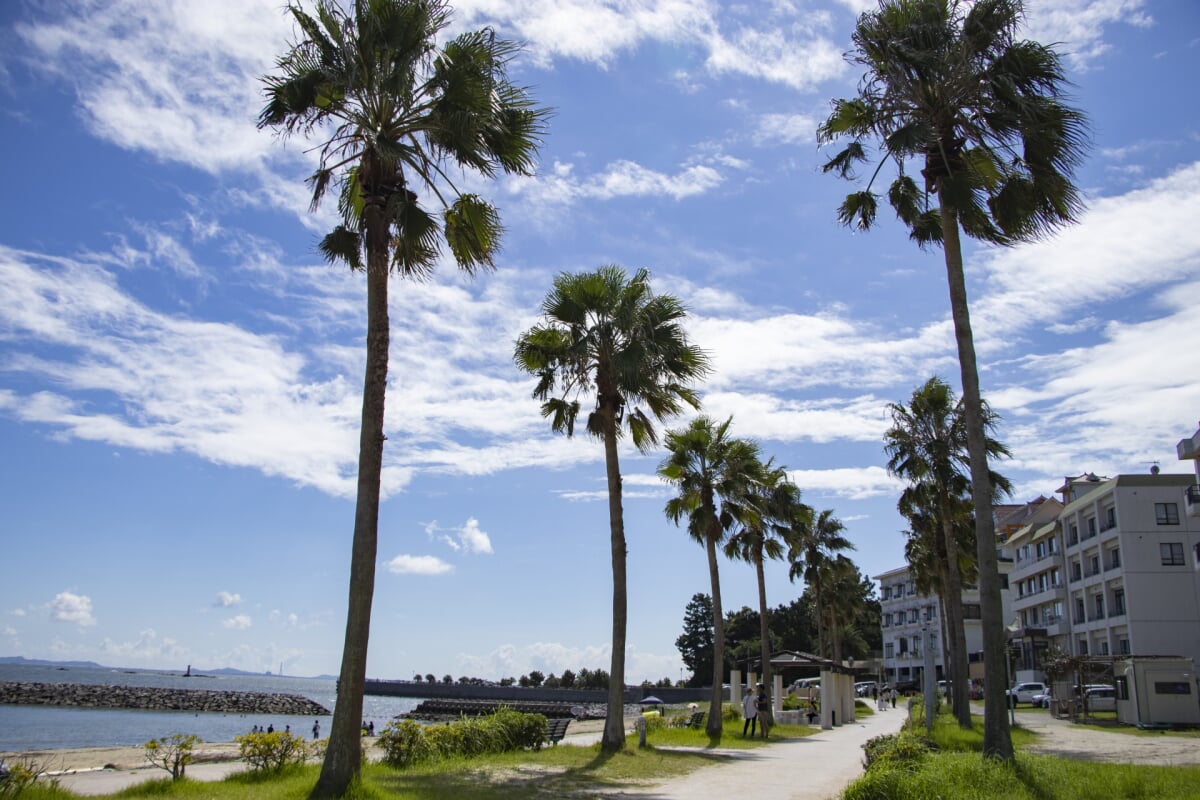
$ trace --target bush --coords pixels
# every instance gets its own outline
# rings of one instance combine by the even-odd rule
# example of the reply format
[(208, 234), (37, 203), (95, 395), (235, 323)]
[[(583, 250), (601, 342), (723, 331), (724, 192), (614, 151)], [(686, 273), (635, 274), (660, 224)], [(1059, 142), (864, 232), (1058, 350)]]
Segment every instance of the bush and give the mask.
[(392, 720), (379, 738), (378, 745), (384, 749), (385, 754), (384, 759), (385, 763), (397, 767), (403, 767), (428, 759), (431, 754), (431, 748), (424, 735), (424, 727), (411, 720)]
[(153, 739), (144, 745), (146, 760), (155, 766), (163, 769), (170, 773), (173, 781), (183, 778), (185, 774), (186, 766), (192, 762), (193, 758), (192, 748), (203, 741), (197, 735), (176, 733), (161, 739)]
[(309, 757), (308, 749), (303, 738), (288, 731), (276, 731), (268, 733), (251, 733), (234, 737), (239, 746), (239, 757), (249, 765), (252, 771), (279, 772), (288, 766), (302, 764)]
[(912, 770), (919, 768), (923, 760), (934, 748), (923, 736), (907, 732), (874, 737), (863, 744), (864, 756), (864, 768), (869, 770), (873, 767), (894, 768)]
[[(41, 773), (45, 771), (42, 765), (27, 756), (22, 756), (15, 763), (9, 764), (0, 761), (0, 798), (6, 800), (20, 796), (24, 791), (34, 784)], [(51, 779), (50, 784), (53, 788), (58, 786), (57, 779)]]
[(384, 762), (394, 767), (403, 767), (434, 758), (467, 757), (525, 749), (538, 750), (547, 743), (547, 721), (543, 715), (522, 713), (508, 708), (501, 708), (486, 717), (465, 717), (451, 724), (432, 726), (422, 726), (412, 720), (392, 721), (379, 738), (379, 744), (384, 750)]

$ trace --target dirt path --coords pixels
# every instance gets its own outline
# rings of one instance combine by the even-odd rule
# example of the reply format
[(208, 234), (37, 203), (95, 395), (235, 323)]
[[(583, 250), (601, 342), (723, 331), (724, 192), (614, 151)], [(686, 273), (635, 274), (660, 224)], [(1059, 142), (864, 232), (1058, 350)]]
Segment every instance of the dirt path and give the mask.
[(1017, 711), (1017, 724), (1040, 735), (1037, 743), (1027, 748), (1029, 752), (1048, 754), (1074, 760), (1161, 765), (1200, 765), (1200, 738), (1165, 734), (1141, 734), (1103, 731), (1075, 724), (1067, 720), (1054, 718), (1045, 713)]

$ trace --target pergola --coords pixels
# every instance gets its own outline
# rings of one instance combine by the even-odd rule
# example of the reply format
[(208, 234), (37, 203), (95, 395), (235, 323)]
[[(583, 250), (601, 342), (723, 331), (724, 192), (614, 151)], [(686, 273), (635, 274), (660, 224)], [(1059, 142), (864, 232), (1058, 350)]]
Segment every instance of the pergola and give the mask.
[[(804, 667), (809, 668), (815, 667), (819, 669), (821, 678), (820, 707), (821, 728), (827, 729), (855, 720), (855, 701), (854, 680), (856, 673), (852, 660), (848, 663), (840, 663), (811, 653), (792, 651), (781, 651), (771, 656), (770, 663), (774, 676), (772, 692), (776, 705), (776, 711), (780, 710), (783, 691), (781, 673), (783, 669)], [(738, 701), (739, 681), (733, 680), (734, 689), (731, 699)], [(761, 658), (755, 664), (761, 667)]]

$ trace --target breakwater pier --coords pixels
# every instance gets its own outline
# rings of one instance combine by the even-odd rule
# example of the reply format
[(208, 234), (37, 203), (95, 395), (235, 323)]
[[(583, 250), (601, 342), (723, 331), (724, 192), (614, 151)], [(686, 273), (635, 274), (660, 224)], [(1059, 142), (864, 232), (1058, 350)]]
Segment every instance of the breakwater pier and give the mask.
[(108, 709), (134, 709), (162, 711), (213, 712), (240, 714), (275, 714), (321, 716), (331, 713), (324, 706), (300, 695), (222, 690), (207, 690), (85, 684), (26, 682), (0, 682), (0, 705), (40, 705)]

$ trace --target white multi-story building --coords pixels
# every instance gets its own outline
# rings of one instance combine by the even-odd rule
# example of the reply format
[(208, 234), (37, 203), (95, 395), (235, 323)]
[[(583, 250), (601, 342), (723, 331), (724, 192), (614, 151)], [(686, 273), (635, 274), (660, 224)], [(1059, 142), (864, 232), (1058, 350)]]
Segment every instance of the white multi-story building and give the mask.
[(1023, 515), (1010, 515), (1006, 526), (998, 534), (1007, 536), (1007, 549), (1014, 556), (1009, 581), (1012, 609), (1015, 630), (1011, 636), (1016, 680), (1037, 680), (1039, 676), (1032, 672), (1042, 661), (1045, 650), (1058, 640), (1065, 641), (1070, 626), (1065, 614), (1067, 598), (1060, 539), (1057, 535), (1057, 518), (1063, 507), (1059, 500), (1040, 497), (1027, 505)]
[[(883, 656), (882, 667), (884, 681), (901, 684), (920, 683), (924, 672), (925, 656), (924, 636), (928, 633), (933, 651), (933, 661), (937, 679), (945, 679), (945, 670), (942, 613), (938, 597), (919, 593), (909, 567), (905, 566), (874, 576), (880, 585)], [(971, 586), (964, 589), (963, 597), (964, 630), (969, 661), (970, 678), (983, 678), (981, 613), (978, 587)], [(1012, 560), (1001, 554), (1002, 599), (1006, 615), (1010, 607), (1007, 572)]]

